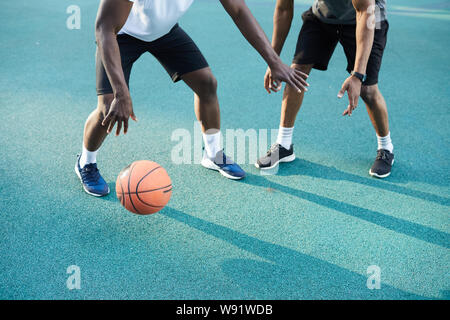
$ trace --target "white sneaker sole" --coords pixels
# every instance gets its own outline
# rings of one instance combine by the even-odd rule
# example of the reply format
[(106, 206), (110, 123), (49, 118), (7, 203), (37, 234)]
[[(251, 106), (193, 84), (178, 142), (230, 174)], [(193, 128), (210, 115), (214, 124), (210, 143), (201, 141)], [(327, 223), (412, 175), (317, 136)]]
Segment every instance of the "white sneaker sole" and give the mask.
[(296, 157), (294, 152), (292, 155), (285, 157), (279, 160), (272, 165), (273, 166), (268, 167), (260, 168), (259, 164), (256, 161), (255, 166), (255, 167), (261, 170), (270, 170), (274, 168), (280, 164), (278, 163), (285, 163), (294, 161)]
[[(389, 173), (382, 175), (380, 175), (371, 171), (371, 170), (370, 168), (369, 173), (372, 177), (380, 178), (380, 179), (388, 177), (391, 173), (390, 171)], [(392, 167), (393, 165), (395, 160), (394, 158), (391, 166)]]
[(240, 180), (245, 177), (236, 177), (232, 176), (224, 171), (219, 168), (221, 167), (219, 167), (210, 160), (208, 159), (203, 158), (201, 162), (201, 165), (206, 168), (212, 170), (220, 172), (221, 175), (229, 179), (236, 180)]
[(97, 197), (102, 197), (108, 195), (110, 193), (110, 189), (108, 185), (108, 190), (107, 194), (103, 195), (96, 194), (91, 192), (87, 190), (85, 186), (83, 185), (81, 176), (78, 170), (77, 165), (76, 163), (74, 168), (76, 175), (77, 175), (81, 182), (83, 187), (84, 191), (90, 195)]

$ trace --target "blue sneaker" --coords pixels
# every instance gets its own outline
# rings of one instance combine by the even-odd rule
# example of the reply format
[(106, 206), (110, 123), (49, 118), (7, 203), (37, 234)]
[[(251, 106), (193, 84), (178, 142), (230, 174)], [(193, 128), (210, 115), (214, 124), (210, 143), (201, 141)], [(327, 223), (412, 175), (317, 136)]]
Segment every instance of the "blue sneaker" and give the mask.
[(75, 167), (75, 171), (77, 175), (80, 179), (84, 189), (86, 193), (95, 196), (100, 197), (109, 194), (110, 190), (108, 185), (105, 180), (101, 176), (96, 163), (86, 164), (82, 169), (79, 164), (80, 158), (78, 155), (77, 160)]
[(206, 168), (213, 170), (218, 171), (227, 178), (235, 180), (239, 180), (245, 177), (246, 173), (239, 165), (235, 163), (229, 158), (225, 155), (223, 151), (219, 151), (216, 156), (215, 159), (211, 159), (206, 156), (206, 152), (201, 162), (201, 165)]

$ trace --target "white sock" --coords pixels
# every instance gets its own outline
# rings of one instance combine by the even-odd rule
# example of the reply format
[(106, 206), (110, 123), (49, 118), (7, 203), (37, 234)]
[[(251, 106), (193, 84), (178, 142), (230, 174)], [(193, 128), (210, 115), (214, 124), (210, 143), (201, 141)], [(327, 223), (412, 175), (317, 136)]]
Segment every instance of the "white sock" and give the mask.
[(288, 128), (287, 128), (280, 126), (279, 129), (278, 133), (277, 140), (276, 142), (284, 147), (284, 148), (289, 150), (291, 148), (293, 133), (294, 127)]
[(206, 154), (208, 158), (213, 159), (215, 158), (217, 153), (221, 150), (221, 133), (219, 130), (218, 132), (213, 134), (209, 134), (203, 133), (203, 142), (204, 140)]
[(390, 135), (390, 131), (387, 136), (383, 137), (381, 137), (377, 135), (378, 146), (378, 150), (381, 149), (383, 149), (387, 150), (392, 153), (393, 151), (393, 146)]
[(82, 155), (81, 153), (80, 162), (80, 167), (83, 168), (86, 164), (95, 163), (96, 163), (96, 157), (98, 150), (96, 151), (90, 151), (85, 148), (83, 143)]

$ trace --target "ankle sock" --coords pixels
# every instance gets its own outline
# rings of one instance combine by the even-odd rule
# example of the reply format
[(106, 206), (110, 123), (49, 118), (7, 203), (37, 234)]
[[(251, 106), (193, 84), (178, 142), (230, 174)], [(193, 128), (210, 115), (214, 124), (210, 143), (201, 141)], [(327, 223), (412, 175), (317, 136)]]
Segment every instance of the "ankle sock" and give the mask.
[(387, 136), (383, 137), (381, 137), (377, 135), (378, 149), (383, 149), (387, 150), (392, 153), (393, 151), (393, 146), (390, 135), (390, 131)]
[(286, 149), (289, 150), (291, 146), (292, 142), (293, 133), (294, 127), (288, 128), (287, 128), (280, 126), (279, 129), (277, 139), (277, 141), (275, 141)]
[(98, 150), (94, 151), (90, 151), (85, 148), (83, 143), (82, 153), (80, 157), (80, 167), (83, 168), (86, 164), (95, 163), (96, 163), (96, 157)]
[(203, 142), (204, 140), (206, 154), (208, 158), (213, 159), (215, 158), (217, 153), (221, 150), (221, 133), (219, 130), (218, 132), (213, 134), (209, 134), (203, 133)]

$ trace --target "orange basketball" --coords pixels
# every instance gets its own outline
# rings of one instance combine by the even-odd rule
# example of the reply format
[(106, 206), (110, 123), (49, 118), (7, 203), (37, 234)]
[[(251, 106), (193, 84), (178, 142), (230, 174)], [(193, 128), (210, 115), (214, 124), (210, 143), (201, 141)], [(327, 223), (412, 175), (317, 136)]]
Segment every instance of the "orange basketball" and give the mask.
[(117, 177), (116, 186), (116, 193), (119, 200), (126, 209), (133, 213), (144, 215), (156, 213), (162, 209), (169, 202), (172, 192), (172, 185), (171, 180), (165, 169), (155, 162), (146, 160), (142, 160), (134, 162), (122, 170)]

